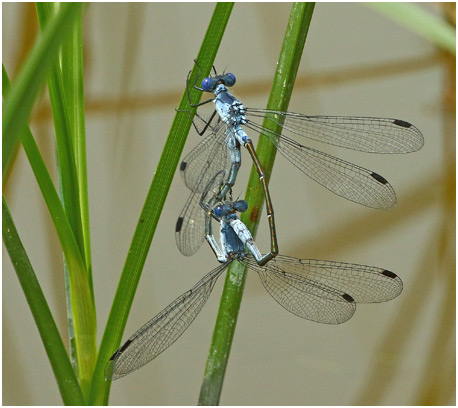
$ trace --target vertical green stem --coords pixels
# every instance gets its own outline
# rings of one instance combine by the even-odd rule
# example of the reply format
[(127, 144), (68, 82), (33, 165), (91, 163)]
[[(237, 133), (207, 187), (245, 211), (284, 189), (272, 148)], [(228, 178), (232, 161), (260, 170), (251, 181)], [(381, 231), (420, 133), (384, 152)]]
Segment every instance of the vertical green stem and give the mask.
[[(246, 269), (237, 262), (233, 262), (227, 274), (211, 344), (202, 386), (199, 398), (199, 405), (215, 405), (219, 403), (222, 387), (243, 292), (246, 276)], [(287, 110), (314, 7), (314, 3), (294, 3), (292, 9), (278, 63), (267, 108), (283, 111)], [(255, 236), (264, 199), (256, 170), (253, 168), (250, 175), (246, 198), (249, 210), (242, 214), (241, 219)], [(272, 143), (266, 137), (261, 136), (258, 144), (257, 153), (269, 181), (276, 152)], [(263, 125), (272, 130), (272, 124), (267, 121)]]
[[(53, 115), (56, 140), (58, 167), (61, 195), (66, 215), (74, 233), (84, 265), (84, 270), (79, 269), (82, 274), (76, 279), (75, 272), (71, 267), (71, 262), (66, 257), (64, 268), (66, 282), (68, 311), (67, 311), (72, 360), (77, 367), (80, 382), (85, 398), (89, 395), (90, 384), (97, 354), (96, 335), (96, 317), (91, 274), (87, 267), (87, 256), (90, 252), (84, 245), (89, 245), (88, 236), (84, 241), (83, 224), (83, 213), (81, 209), (81, 196), (87, 202), (87, 184), (85, 179), (86, 194), (81, 195), (81, 180), (80, 175), (86, 176), (86, 158), (76, 154), (77, 136), (79, 140), (84, 139), (84, 130), (80, 129), (81, 122), (78, 115), (84, 115), (84, 105), (79, 92), (82, 88), (82, 59), (78, 58), (82, 51), (80, 46), (74, 44), (75, 33), (81, 30), (81, 7), (76, 12), (76, 24), (72, 24), (72, 29), (64, 38), (61, 55), (54, 59), (54, 64), (48, 75), (48, 85)], [(37, 3), (36, 7), (41, 30), (45, 31), (59, 13), (55, 12), (63, 6), (52, 3)], [(84, 222), (88, 224), (88, 218)], [(84, 216), (89, 217), (86, 212)]]
[(86, 137), (85, 130), (84, 80), (82, 25), (83, 10), (79, 9), (76, 23), (74, 26), (71, 34), (63, 44), (62, 51), (62, 74), (65, 97), (68, 104), (67, 112), (73, 145), (73, 152), (75, 159), (77, 183), (78, 185), (78, 199), (81, 222), (83, 249), (86, 266), (91, 287), (92, 287), (92, 269), (90, 237), (87, 171)]
[[(66, 113), (68, 119), (70, 139), (68, 141), (72, 148), (71, 150), (74, 157), (75, 169), (75, 177), (73, 185), (78, 187), (75, 190), (75, 201), (76, 215), (79, 222), (75, 225), (78, 229), (81, 251), (86, 265), (88, 282), (93, 296), (92, 267), (90, 240), (87, 171), (84, 98), (82, 20), (83, 10), (79, 9), (77, 21), (73, 28), (71, 35), (67, 37), (62, 46), (61, 69), (61, 74), (63, 89), (67, 106)], [(67, 265), (65, 263), (65, 278), (67, 302), (67, 312), (70, 355), (75, 367), (77, 359), (76, 341), (74, 331), (72, 313), (72, 306), (70, 300), (70, 289)], [(96, 352), (94, 347), (93, 360), (93, 365), (95, 365)]]

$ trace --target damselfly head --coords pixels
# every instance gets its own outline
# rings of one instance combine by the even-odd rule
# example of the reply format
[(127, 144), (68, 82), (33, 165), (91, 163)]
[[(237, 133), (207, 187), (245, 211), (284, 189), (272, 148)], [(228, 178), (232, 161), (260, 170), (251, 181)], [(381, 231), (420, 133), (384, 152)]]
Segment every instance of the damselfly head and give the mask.
[(222, 75), (218, 75), (214, 77), (207, 77), (202, 80), (202, 89), (207, 92), (211, 92), (215, 89), (217, 85), (222, 84), (228, 87), (232, 87), (235, 84), (236, 80), (235, 75), (231, 73), (227, 73)]
[(237, 212), (241, 213), (246, 211), (248, 207), (248, 206), (245, 200), (239, 200), (234, 202), (228, 201), (218, 205), (213, 208), (213, 213), (216, 217), (221, 218)]

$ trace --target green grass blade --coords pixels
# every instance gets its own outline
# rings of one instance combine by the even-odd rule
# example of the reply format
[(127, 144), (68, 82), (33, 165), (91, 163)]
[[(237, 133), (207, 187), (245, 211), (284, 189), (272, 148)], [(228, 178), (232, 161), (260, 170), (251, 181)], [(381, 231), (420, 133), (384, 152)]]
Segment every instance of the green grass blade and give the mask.
[[(63, 42), (63, 47), (66, 51), (61, 57), (56, 59), (48, 77), (48, 84), (55, 129), (59, 177), (62, 197), (66, 214), (76, 239), (81, 254), (86, 255), (85, 244), (83, 237), (82, 216), (80, 201), (80, 188), (77, 169), (77, 158), (81, 159), (81, 155), (76, 156), (75, 152), (76, 138), (74, 131), (77, 127), (74, 122), (78, 116), (74, 112), (80, 113), (79, 107), (75, 105), (75, 95), (73, 79), (74, 72), (78, 72), (83, 68), (72, 64), (83, 61), (73, 60), (73, 52), (80, 54), (81, 50), (74, 50), (73, 33), (81, 27), (81, 7), (71, 33), (67, 34)], [(72, 273), (67, 262), (64, 269), (67, 284), (67, 310), (71, 353), (72, 357), (76, 356), (79, 377), (84, 396), (88, 396), (97, 354), (96, 341), (96, 316), (94, 298), (91, 303), (83, 301), (89, 294), (93, 299), (92, 280), (91, 275), (86, 268), (85, 279), (85, 286), (89, 288), (89, 293), (81, 293), (72, 283)], [(45, 30), (56, 14), (57, 7), (52, 3), (37, 3), (36, 8), (41, 29)], [(84, 316), (85, 321), (92, 323), (84, 327), (77, 324), (76, 316)], [(82, 164), (78, 168), (85, 167), (86, 163), (85, 157)], [(83, 260), (86, 265), (85, 256)]]
[[(68, 105), (64, 93), (60, 58), (58, 55), (48, 75), (48, 86), (52, 110), (56, 139), (59, 183), (61, 198), (69, 221), (81, 253), (83, 252), (82, 232), (79, 214), (78, 189), (71, 134), (69, 119), (67, 113)], [(69, 347), (71, 360), (76, 372), (78, 372), (78, 361), (75, 332), (71, 299), (71, 289), (69, 273), (67, 264), (64, 261), (64, 268), (65, 288), (67, 312), (67, 327), (69, 338)], [(50, 19), (53, 18), (56, 8), (54, 3), (46, 2), (36, 3), (37, 14), (41, 30), (44, 30)], [(68, 42), (68, 34), (62, 44)]]
[(86, 145), (85, 122), (84, 89), (83, 54), (82, 23), (82, 10), (80, 10), (71, 35), (63, 44), (62, 53), (62, 67), (64, 91), (69, 108), (67, 112), (71, 129), (73, 144), (73, 152), (75, 156), (77, 178), (78, 184), (78, 197), (82, 230), (82, 234), (85, 262), (92, 288), (92, 269), (90, 235), (89, 212)]
[[(59, 197), (34, 139), (27, 125), (20, 134), (22, 144), (43, 196), (54, 224), (70, 273), (70, 283), (76, 290), (79, 295), (78, 301), (73, 301), (80, 305), (74, 312), (73, 317), (75, 324), (79, 328), (79, 332), (82, 333), (78, 346), (79, 349), (88, 349), (96, 346), (85, 344), (90, 341), (95, 342), (93, 334), (96, 328), (95, 321), (90, 314), (85, 314), (85, 309), (90, 310), (94, 308), (93, 303), (93, 299), (88, 282), (84, 261), (77, 245), (76, 240)], [(8, 98), (9, 88), (9, 80), (6, 72), (3, 66), (2, 73), (2, 83), (7, 85), (3, 87), (3, 92)], [(81, 358), (81, 365), (88, 371), (92, 370), (93, 366), (88, 358)]]
[[(80, 10), (78, 17), (71, 34), (62, 45), (62, 74), (64, 91), (68, 107), (67, 112), (72, 138), (74, 159), (75, 157), (77, 183), (78, 187), (76, 193), (79, 206), (79, 222), (81, 242), (90, 288), (94, 297), (93, 289), (92, 266), (90, 237), (89, 204), (87, 174), (86, 145), (85, 122), (84, 89), (82, 23), (83, 10)], [(68, 303), (67, 309), (68, 313), (70, 350), (73, 361), (77, 361), (76, 341), (74, 337), (73, 322), (71, 314), (72, 309), (69, 297), (67, 295)], [(66, 293), (69, 294), (69, 282), (66, 286)], [(69, 279), (66, 273), (66, 284)], [(94, 366), (96, 356), (94, 351)]]
[[(90, 403), (98, 405), (107, 403), (110, 383), (104, 379), (104, 367), (112, 353), (119, 347), (133, 299), (138, 283), (162, 209), (181, 155), (187, 135), (191, 126), (191, 116), (184, 112), (177, 112), (159, 162), (134, 234), (108, 320), (101, 344), (92, 384)], [(209, 72), (214, 60), (233, 6), (233, 3), (217, 3), (197, 59), (204, 75)], [(190, 110), (185, 91), (179, 106), (179, 110)], [(192, 89), (191, 98), (194, 103), (198, 102), (202, 93)], [(198, 69), (195, 65), (191, 76), (191, 80), (197, 76)]]
[(455, 55), (456, 53), (456, 30), (443, 19), (431, 13), (429, 13), (421, 6), (411, 3), (385, 2), (387, 3), (372, 2), (374, 3), (365, 3), (365, 5), (379, 11), (414, 32), (443, 49)]
[(26, 252), (19, 237), (12, 218), (4, 198), (2, 196), (2, 212), (3, 216), (2, 229), (3, 240), (30, 308), (41, 337), (58, 385), (61, 396), (65, 405), (84, 405), (85, 403), (79, 384), (71, 365), (60, 335), (37, 278), (31, 265)]
[(17, 79), (8, 97), (4, 100), (3, 109), (2, 132), (3, 137), (2, 168), (2, 174), (5, 169), (19, 138), (19, 134), (26, 124), (40, 87), (45, 79), (48, 70), (54, 61), (57, 55), (59, 47), (65, 34), (70, 32), (73, 23), (82, 5), (78, 3), (63, 3), (58, 14), (35, 44), (31, 52), (19, 74)]
[[(56, 140), (61, 192), (67, 215), (77, 240), (80, 250), (84, 255), (90, 288), (93, 293), (90, 246), (86, 156), (85, 135), (84, 104), (82, 45), (82, 11), (80, 10), (72, 31), (66, 38), (62, 45), (62, 51), (60, 60), (56, 62), (48, 79), (48, 83), (56, 133)], [(70, 344), (70, 354), (75, 367), (77, 359), (75, 335), (73, 324), (70, 288), (67, 267), (64, 268), (66, 285), (68, 328)], [(38, 3), (36, 7), (41, 27), (45, 27), (55, 8), (52, 3)], [(91, 351), (95, 365), (96, 351), (95, 346)], [(95, 320), (95, 310), (85, 312), (93, 314)], [(88, 385), (92, 373), (88, 373)], [(94, 346), (96, 333), (94, 331)]]
[[(64, 203), (64, 207), (78, 243), (81, 252), (83, 253), (83, 243), (79, 201), (78, 196), (78, 182), (71, 129), (71, 125), (68, 112), (72, 110), (72, 103), (68, 99), (64, 91), (63, 76), (61, 68), (61, 59), (56, 57), (53, 65), (48, 76), (48, 85), (56, 136), (57, 155), (59, 172), (62, 189), (62, 198)], [(54, 8), (52, 3), (36, 3), (37, 14), (41, 30), (44, 31), (48, 23), (53, 17), (54, 13)], [(63, 43), (67, 43), (71, 33), (68, 32)]]
[[(243, 292), (246, 276), (246, 270), (239, 262), (233, 262), (227, 274), (212, 339), (202, 386), (199, 398), (199, 405), (217, 405), (219, 401), (237, 319)], [(287, 110), (303, 49), (314, 7), (314, 3), (294, 3), (292, 9), (277, 67), (267, 108), (283, 111)], [(241, 215), (241, 219), (255, 236), (264, 199), (257, 172), (253, 167), (250, 176), (246, 196), (249, 210)], [(272, 170), (276, 149), (266, 137), (261, 136), (258, 143), (257, 152), (268, 181)], [(264, 127), (272, 129), (271, 121), (264, 121)], [(279, 133), (281, 129), (273, 129)]]

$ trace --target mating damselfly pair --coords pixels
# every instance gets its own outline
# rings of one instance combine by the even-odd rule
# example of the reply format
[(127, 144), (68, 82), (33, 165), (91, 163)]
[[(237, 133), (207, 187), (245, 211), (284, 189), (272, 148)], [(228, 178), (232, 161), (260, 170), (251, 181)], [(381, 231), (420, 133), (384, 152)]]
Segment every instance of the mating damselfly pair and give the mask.
[[(203, 241), (207, 240), (221, 264), (202, 278), (193, 288), (183, 294), (130, 337), (112, 356), (106, 366), (105, 375), (107, 379), (117, 379), (145, 365), (176, 341), (196, 317), (209, 297), (217, 279), (232, 261), (237, 261), (256, 271), (269, 294), (285, 309), (305, 319), (321, 323), (336, 324), (343, 323), (353, 315), (357, 303), (383, 302), (398, 296), (402, 290), (402, 280), (395, 274), (385, 269), (362, 265), (309, 259), (305, 260), (278, 255), (273, 208), (262, 168), (244, 127), (267, 136), (283, 155), (304, 173), (336, 194), (355, 202), (374, 208), (389, 209), (396, 203), (396, 194), (386, 179), (374, 172), (298, 143), (293, 137), (303, 137), (346, 148), (374, 153), (405, 153), (419, 150), (423, 144), (423, 137), (417, 128), (404, 120), (360, 117), (313, 116), (262, 109), (247, 108), (226, 89), (235, 84), (235, 76), (231, 74), (216, 75), (212, 77), (204, 78), (201, 87), (193, 86), (203, 91), (213, 93), (215, 97), (197, 105), (215, 103), (215, 112), (207, 122), (197, 114), (197, 119), (203, 123), (203, 129), (193, 122), (199, 134), (210, 133), (183, 161), (180, 168), (185, 184), (192, 191), (176, 223), (176, 238), (178, 247), (183, 254), (190, 255), (195, 253)], [(271, 252), (262, 256), (250, 233), (236, 215), (246, 210), (246, 203), (242, 200), (233, 201), (231, 195), (241, 161), (240, 145), (247, 148), (258, 171), (264, 192), (271, 236)], [(263, 127), (257, 121), (265, 118), (283, 130), (283, 135)], [(212, 233), (212, 218), (220, 223), (220, 247)]]

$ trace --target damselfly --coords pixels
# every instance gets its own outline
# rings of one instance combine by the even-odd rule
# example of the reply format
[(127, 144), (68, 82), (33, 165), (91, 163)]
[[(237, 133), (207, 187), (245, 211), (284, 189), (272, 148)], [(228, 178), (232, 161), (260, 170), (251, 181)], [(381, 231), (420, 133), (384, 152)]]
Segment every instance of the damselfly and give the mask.
[[(222, 199), (235, 182), (240, 164), (240, 145), (247, 147), (254, 161), (263, 184), (272, 239), (272, 254), (278, 250), (272, 206), (263, 171), (255, 152), (250, 139), (244, 131), (244, 127), (266, 136), (277, 148), (282, 155), (308, 176), (337, 195), (369, 207), (388, 210), (396, 204), (396, 195), (393, 188), (384, 177), (372, 171), (301, 144), (292, 138), (306, 138), (349, 149), (373, 153), (405, 153), (417, 151), (423, 146), (424, 141), (421, 132), (412, 124), (399, 119), (364, 117), (311, 116), (295, 113), (245, 107), (240, 101), (228, 92), (228, 87), (235, 85), (236, 77), (229, 73), (220, 75), (204, 78), (201, 87), (196, 86), (197, 78), (193, 87), (199, 90), (213, 93), (215, 97), (192, 106), (200, 106), (213, 102), (216, 108), (210, 119), (206, 122), (198, 113), (197, 118), (204, 125), (201, 130), (194, 120), (194, 126), (200, 135), (210, 132), (208, 136), (183, 159), (180, 168), (181, 174), (191, 194), (176, 224), (176, 239), (178, 247), (183, 254), (189, 256), (196, 252), (203, 241), (201, 234), (199, 239), (189, 240), (182, 236), (181, 228), (191, 208), (198, 206), (199, 199), (194, 195), (201, 193), (213, 175), (224, 169), (226, 173), (225, 184), (217, 198)], [(263, 118), (270, 124), (282, 130), (284, 135), (260, 125)], [(188, 73), (187, 88), (189, 97), (189, 75)]]
[[(309, 259), (300, 259), (279, 255), (261, 267), (258, 263), (262, 257), (245, 225), (237, 218), (236, 213), (246, 211), (246, 204), (243, 200), (222, 202), (210, 209), (206, 193), (212, 189), (207, 188), (201, 200), (202, 207), (207, 212), (206, 237), (221, 264), (206, 275), (192, 288), (179, 297), (131, 336), (111, 357), (105, 368), (105, 378), (111, 380), (116, 380), (140, 368), (155, 358), (175, 342), (191, 324), (206, 303), (218, 278), (233, 261), (239, 262), (257, 272), (268, 293), (283, 307), (290, 312), (302, 318), (320, 323), (331, 324), (340, 324), (351, 318), (355, 311), (357, 303), (372, 303), (388, 301), (398, 296), (402, 291), (403, 286), (400, 278), (392, 272), (382, 268), (348, 263)], [(211, 216), (220, 222), (220, 247), (213, 236), (211, 228)], [(215, 176), (211, 183), (218, 180)]]

